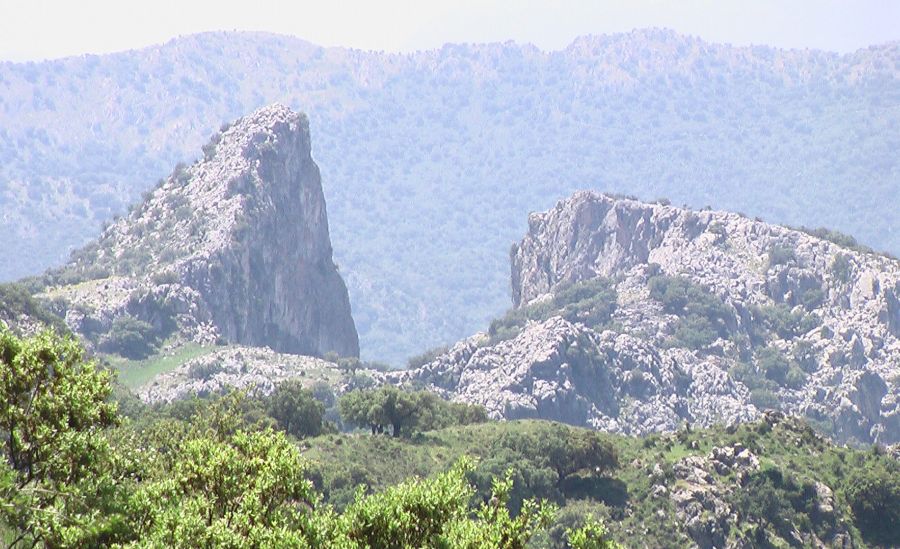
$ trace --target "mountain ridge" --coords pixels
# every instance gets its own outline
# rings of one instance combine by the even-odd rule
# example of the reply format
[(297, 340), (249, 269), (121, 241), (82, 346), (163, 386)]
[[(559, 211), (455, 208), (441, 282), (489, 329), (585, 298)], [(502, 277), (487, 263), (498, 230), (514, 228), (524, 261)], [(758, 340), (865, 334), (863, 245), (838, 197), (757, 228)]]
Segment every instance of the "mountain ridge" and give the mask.
[[(317, 47), (279, 36), (216, 34), (182, 38), (168, 46), (128, 53), (0, 68), (0, 198), (4, 212), (0, 228), (23, 261), (4, 264), (6, 278), (36, 273), (86, 241), (103, 221), (121, 212), (174, 164), (199, 148), (219, 124), (275, 100), (311, 113), (317, 137), (314, 146), (325, 177), (337, 261), (344, 266), (366, 355), (395, 362), (421, 348), (465, 336), (509, 305), (503, 252), (519, 235), (526, 212), (547, 208), (560, 196), (587, 187), (751, 213), (781, 223), (830, 227), (857, 235), (866, 244), (898, 251), (897, 237), (888, 204), (899, 199), (892, 151), (897, 149), (896, 45), (843, 54), (722, 46), (670, 33), (648, 32), (611, 37), (606, 50), (590, 39), (599, 56), (570, 49), (548, 52), (516, 44), (456, 45), (417, 54), (388, 54)], [(52, 246), (33, 245), (46, 234)], [(848, 212), (869, 211), (865, 221)], [(392, 242), (411, 241), (402, 252)], [(453, 207), (434, 202), (438, 194)]]
[(731, 212), (687, 209), (583, 191), (559, 202), (549, 211), (530, 215), (528, 233), (510, 252), (515, 310), (492, 324), (489, 333), (468, 337), (417, 370), (388, 375), (395, 382), (425, 382), (452, 399), (484, 406), (494, 419), (551, 418), (602, 430), (639, 435), (676, 429), (683, 421), (701, 426), (748, 421), (770, 407), (806, 417), (840, 441), (897, 443), (900, 436), (900, 260), (835, 243), (801, 231), (755, 221)]

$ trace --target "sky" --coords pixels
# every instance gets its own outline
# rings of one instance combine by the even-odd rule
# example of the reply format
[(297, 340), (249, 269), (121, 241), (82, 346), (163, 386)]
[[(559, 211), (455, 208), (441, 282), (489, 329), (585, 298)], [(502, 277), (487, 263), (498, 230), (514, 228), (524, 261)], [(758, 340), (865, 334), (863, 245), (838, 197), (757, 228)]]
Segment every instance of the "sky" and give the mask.
[(177, 36), (212, 30), (258, 30), (293, 35), (320, 45), (403, 52), (440, 47), (447, 42), (530, 42), (546, 50), (562, 49), (579, 35), (624, 32), (643, 27), (664, 27), (708, 40), (738, 45), (763, 44), (786, 48), (814, 48), (842, 52), (900, 39), (900, 0), (544, 0), (353, 0), (239, 0), (0, 0), (0, 60), (25, 61), (92, 53), (106, 53), (161, 43)]

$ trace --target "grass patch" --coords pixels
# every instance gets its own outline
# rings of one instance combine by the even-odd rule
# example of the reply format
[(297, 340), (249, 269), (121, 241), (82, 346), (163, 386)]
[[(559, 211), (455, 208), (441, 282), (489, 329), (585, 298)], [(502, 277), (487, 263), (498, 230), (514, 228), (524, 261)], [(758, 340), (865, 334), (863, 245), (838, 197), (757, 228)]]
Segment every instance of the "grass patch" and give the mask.
[(105, 360), (118, 372), (119, 381), (130, 389), (134, 390), (147, 383), (156, 376), (173, 370), (188, 361), (223, 348), (214, 346), (204, 346), (194, 343), (188, 343), (167, 354), (157, 354), (142, 360), (131, 360), (115, 355), (104, 355)]

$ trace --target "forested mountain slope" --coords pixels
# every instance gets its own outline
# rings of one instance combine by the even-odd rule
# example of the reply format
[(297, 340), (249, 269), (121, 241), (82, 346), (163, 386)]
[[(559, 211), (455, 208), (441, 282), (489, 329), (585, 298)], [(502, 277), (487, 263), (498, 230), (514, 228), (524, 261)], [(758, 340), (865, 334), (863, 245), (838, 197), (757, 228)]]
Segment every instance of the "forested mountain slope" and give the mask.
[(69, 250), (86, 243), (113, 214), (121, 214), (179, 160), (190, 160), (220, 124), (276, 100), (310, 113), (316, 159), (322, 168), (336, 258), (348, 284), (364, 356), (395, 361), (430, 345), (463, 337), (506, 308), (510, 300), (505, 257), (510, 243), (521, 235), (526, 212), (543, 209), (575, 189), (593, 188), (743, 212), (777, 222), (829, 227), (851, 233), (877, 249), (900, 250), (895, 216), (900, 193), (896, 150), (900, 149), (900, 87), (898, 83), (898, 43), (877, 46), (846, 55), (712, 44), (666, 31), (646, 30), (620, 35), (582, 37), (561, 51), (547, 52), (522, 44), (453, 45), (412, 55), (318, 47), (293, 38), (257, 33), (210, 33), (179, 38), (161, 46), (109, 55), (0, 65), (0, 235), (11, 260), (0, 265), (0, 278), (13, 279), (63, 262)]

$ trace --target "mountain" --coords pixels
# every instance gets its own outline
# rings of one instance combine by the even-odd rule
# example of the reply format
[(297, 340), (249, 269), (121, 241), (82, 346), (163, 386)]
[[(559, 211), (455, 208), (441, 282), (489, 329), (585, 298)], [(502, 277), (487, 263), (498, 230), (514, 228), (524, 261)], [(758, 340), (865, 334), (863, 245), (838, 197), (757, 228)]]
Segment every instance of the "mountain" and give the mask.
[(804, 417), (840, 441), (896, 443), (900, 440), (900, 260), (871, 252), (832, 233), (806, 232), (753, 220), (737, 213), (688, 209), (589, 192), (578, 192), (546, 212), (529, 216), (527, 236), (511, 250), (511, 272), (515, 310), (492, 323), (490, 331), (466, 339), (418, 369), (391, 375), (394, 382), (423, 382), (457, 400), (483, 405), (494, 418), (545, 418), (631, 435), (674, 430), (684, 423), (703, 426), (741, 422), (756, 418), (762, 410), (773, 408)]
[(320, 356), (330, 352), (349, 357), (358, 356), (359, 348), (346, 287), (333, 262), (325, 204), (318, 169), (311, 156), (308, 118), (278, 104), (262, 108), (226, 127), (204, 147), (204, 158), (189, 166), (179, 166), (124, 217), (109, 225), (98, 239), (72, 254), (72, 262), (28, 281), (42, 301), (74, 331), (101, 350), (133, 358), (147, 356), (164, 340), (168, 345), (226, 343), (267, 347), (280, 352)]
[(257, 33), (212, 33), (183, 37), (156, 47), (101, 56), (82, 56), (41, 63), (0, 63), (0, 235), (11, 260), (0, 265), (0, 279), (18, 278), (58, 264), (96, 235), (101, 224), (133, 203), (179, 160), (190, 160), (219, 125), (276, 100), (311, 114), (317, 159), (323, 171), (336, 259), (347, 279), (364, 356), (397, 362), (422, 348), (455, 340), (472, 332), (510, 305), (505, 251), (522, 234), (526, 213), (550, 207), (559, 197), (584, 188), (629, 193), (651, 200), (665, 195), (677, 204), (708, 205), (794, 225), (825, 226), (853, 234), (869, 246), (900, 252), (894, 207), (900, 200), (896, 150), (900, 149), (900, 95), (897, 42), (846, 54), (713, 44), (667, 31), (641, 30), (626, 34), (582, 37), (561, 51), (546, 51), (516, 43), (448, 45), (438, 50), (401, 54), (319, 47), (293, 38)]

